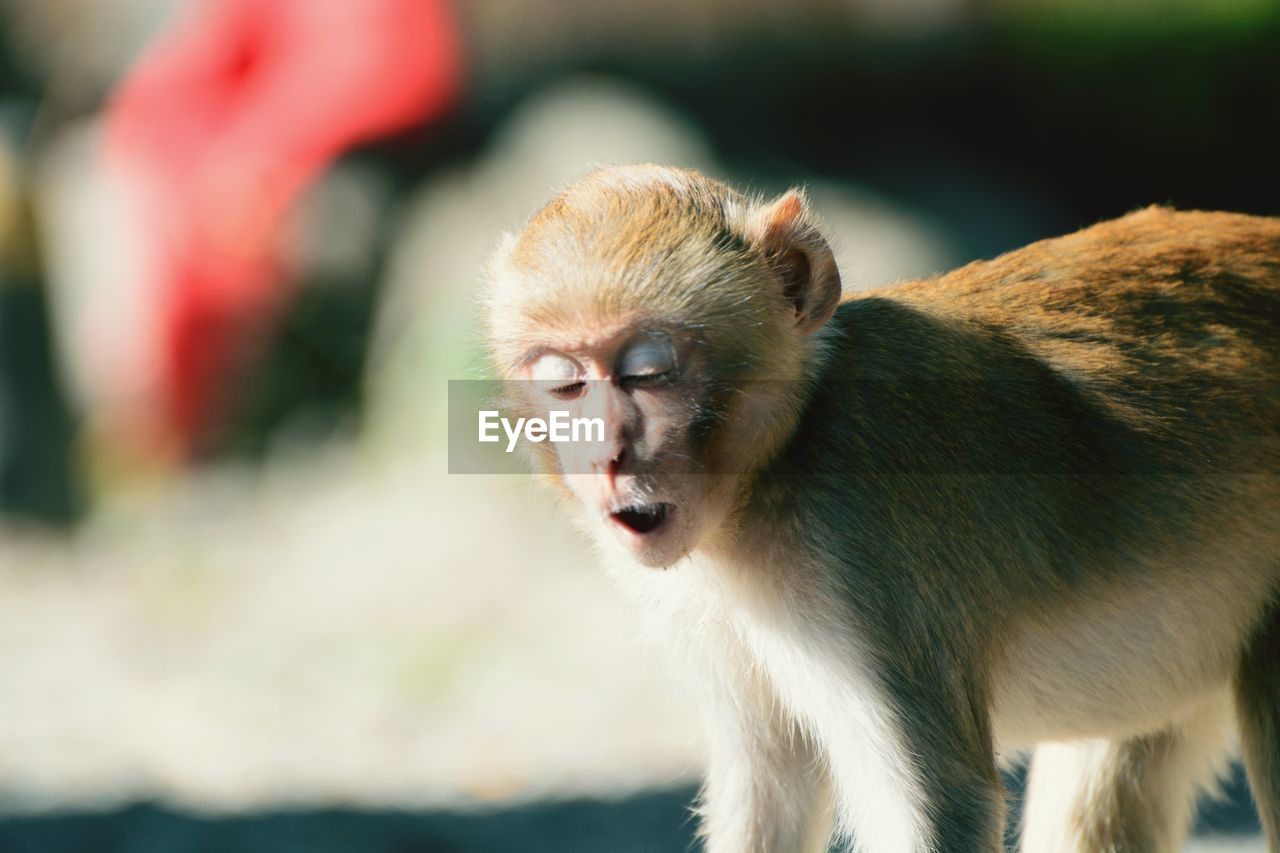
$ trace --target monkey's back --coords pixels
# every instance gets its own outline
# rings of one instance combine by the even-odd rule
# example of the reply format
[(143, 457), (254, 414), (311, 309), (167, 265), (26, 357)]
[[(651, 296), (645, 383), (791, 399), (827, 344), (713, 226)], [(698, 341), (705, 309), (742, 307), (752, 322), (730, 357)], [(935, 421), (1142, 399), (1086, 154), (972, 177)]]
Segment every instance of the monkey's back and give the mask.
[[(873, 293), (1015, 344), (1120, 418), (1147, 434), (1167, 436), (1178, 454), (1193, 450), (1202, 440), (1213, 445), (1218, 463), (1280, 473), (1275, 443), (1280, 433), (1280, 219), (1224, 213), (1182, 212), (1152, 207), (1063, 237), (1041, 241), (991, 260), (976, 262), (945, 275)], [(1228, 434), (1236, 452), (1220, 442)], [(1259, 441), (1244, 447), (1243, 435)]]
[[(1190, 352), (1210, 359), (1203, 367), (1226, 372), (1273, 368), (1280, 355), (1280, 219), (1224, 213), (1184, 212), (1153, 207), (1058, 238), (1041, 241), (989, 261), (978, 261), (931, 281), (909, 283), (895, 290), (894, 295), (999, 327), (1037, 347), (1046, 358), (1075, 362), (1081, 352), (1102, 347), (1151, 359), (1184, 359)], [(1099, 365), (1096, 358), (1082, 360), (1080, 370)]]
[[(817, 472), (800, 492), (800, 506), (850, 506), (843, 517), (821, 517), (822, 535), (841, 541), (850, 588), (874, 584), (941, 595), (976, 649), (993, 636), (1004, 636), (1005, 661), (992, 664), (998, 729), (1011, 739), (1080, 736), (1096, 729), (1133, 730), (1223, 678), (1242, 638), (1280, 586), (1280, 220), (1152, 208), (1060, 238), (1048, 240), (942, 276), (846, 297), (831, 325), (826, 366), (803, 426), (777, 467)], [(920, 636), (919, 656), (931, 655), (929, 616), (937, 601), (913, 614), (907, 606), (863, 628), (905, 642)], [(1122, 668), (1109, 656), (1118, 642), (1131, 650)], [(1192, 633), (1177, 628), (1198, 619), (1215, 628)], [(835, 464), (806, 448), (835, 449)], [(1131, 597), (1111, 601), (1121, 586)]]

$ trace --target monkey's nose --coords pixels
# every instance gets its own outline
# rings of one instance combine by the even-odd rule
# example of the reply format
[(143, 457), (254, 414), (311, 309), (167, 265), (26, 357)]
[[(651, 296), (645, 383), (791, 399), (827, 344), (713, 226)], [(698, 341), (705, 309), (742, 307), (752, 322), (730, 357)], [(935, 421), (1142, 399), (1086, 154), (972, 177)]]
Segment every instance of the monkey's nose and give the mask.
[(620, 445), (608, 448), (603, 448), (592, 462), (592, 466), (597, 473), (608, 474), (612, 476), (616, 475), (623, 462), (625, 454), (625, 448)]
[(626, 459), (626, 450), (622, 445), (618, 444), (611, 447), (599, 448), (588, 461), (590, 472), (604, 477), (607, 488), (612, 489)]

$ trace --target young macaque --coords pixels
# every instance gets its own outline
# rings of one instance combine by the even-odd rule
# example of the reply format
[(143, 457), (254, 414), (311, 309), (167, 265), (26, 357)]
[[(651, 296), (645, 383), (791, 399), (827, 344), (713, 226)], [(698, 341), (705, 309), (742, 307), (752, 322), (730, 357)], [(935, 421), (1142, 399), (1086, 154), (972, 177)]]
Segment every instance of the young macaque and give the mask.
[(715, 853), (824, 851), (831, 829), (862, 851), (1000, 851), (1006, 810), (997, 756), (1034, 747), (1021, 845), (1024, 851), (1176, 851), (1183, 842), (1199, 785), (1209, 783), (1236, 730), (1271, 849), (1280, 850), (1280, 350), (1280, 220), (1152, 208), (937, 277), (842, 298), (839, 271), (801, 191), (755, 200), (694, 172), (646, 165), (598, 169), (551, 201), (495, 253), (488, 306), (493, 358), (529, 413), (557, 409), (603, 421), (604, 434), (589, 442), (536, 445), (542, 464), (598, 540), (611, 571), (645, 606), (677, 648), (703, 710), (710, 755), (700, 809), (706, 849)]

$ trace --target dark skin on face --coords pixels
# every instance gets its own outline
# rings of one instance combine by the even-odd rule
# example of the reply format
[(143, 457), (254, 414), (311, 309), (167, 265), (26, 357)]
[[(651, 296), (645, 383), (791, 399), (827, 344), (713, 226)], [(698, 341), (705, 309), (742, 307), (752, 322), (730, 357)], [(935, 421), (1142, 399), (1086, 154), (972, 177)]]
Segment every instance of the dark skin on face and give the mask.
[(549, 409), (566, 410), (571, 417), (603, 420), (603, 439), (567, 443), (557, 448), (559, 468), (584, 506), (608, 519), (610, 527), (625, 545), (637, 553), (650, 548), (675, 523), (679, 507), (646, 481), (671, 455), (687, 455), (682, 414), (689, 411), (687, 373), (692, 365), (695, 343), (689, 335), (658, 328), (640, 321), (581, 341), (559, 341), (534, 348), (523, 361), (517, 374), (527, 381), (527, 393)]

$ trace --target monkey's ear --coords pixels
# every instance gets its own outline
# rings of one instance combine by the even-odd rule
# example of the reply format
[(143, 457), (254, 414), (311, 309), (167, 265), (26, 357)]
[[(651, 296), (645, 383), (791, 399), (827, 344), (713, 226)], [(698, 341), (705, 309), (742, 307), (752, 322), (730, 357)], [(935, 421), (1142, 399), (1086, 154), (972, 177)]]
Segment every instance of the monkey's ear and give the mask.
[(804, 334), (813, 334), (829, 320), (839, 303), (841, 295), (841, 281), (832, 250), (819, 231), (802, 190), (792, 189), (774, 200), (763, 204), (750, 214), (747, 226), (747, 237), (750, 244), (761, 252), (782, 281), (785, 295), (794, 310), (797, 325)]

